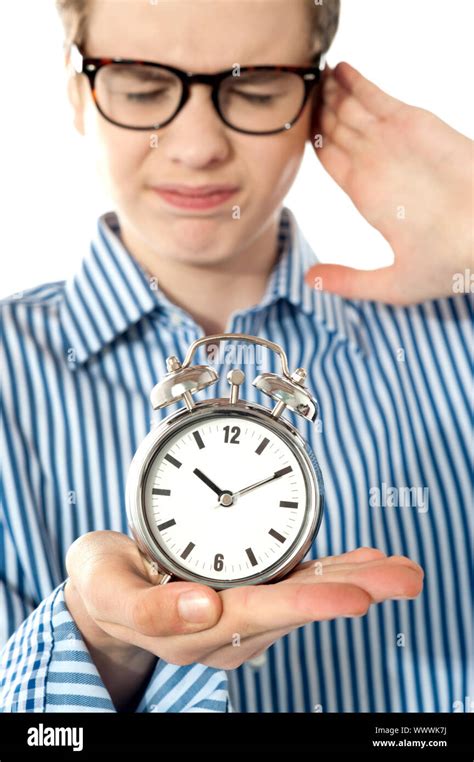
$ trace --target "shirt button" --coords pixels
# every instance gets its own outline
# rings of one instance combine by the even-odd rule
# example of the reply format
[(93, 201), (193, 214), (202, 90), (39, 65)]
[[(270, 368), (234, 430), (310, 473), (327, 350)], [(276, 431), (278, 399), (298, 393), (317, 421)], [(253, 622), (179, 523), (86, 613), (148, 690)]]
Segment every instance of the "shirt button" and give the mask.
[(171, 321), (172, 325), (177, 326), (181, 325), (182, 321), (181, 316), (177, 313), (173, 312), (171, 315)]

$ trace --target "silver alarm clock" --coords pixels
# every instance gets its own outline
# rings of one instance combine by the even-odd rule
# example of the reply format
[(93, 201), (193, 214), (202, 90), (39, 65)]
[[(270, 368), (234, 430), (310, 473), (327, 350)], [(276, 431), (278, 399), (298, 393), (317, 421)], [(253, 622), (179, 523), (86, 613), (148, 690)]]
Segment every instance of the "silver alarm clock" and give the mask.
[[(318, 414), (318, 404), (304, 384), (306, 373), (301, 367), (290, 374), (285, 353), (277, 343), (245, 334), (220, 334), (200, 338), (192, 343), (182, 364), (175, 356), (167, 358), (167, 374), (150, 392), (153, 409), (159, 409), (181, 400), (185, 406), (167, 417), (149, 432), (134, 455), (127, 478), (126, 499), (129, 526), (145, 562), (154, 573), (154, 582), (161, 584), (176, 579), (202, 583), (216, 589), (273, 582), (286, 576), (305, 556), (318, 530), (323, 510), (323, 481), (318, 463), (309, 445), (282, 414), (288, 409), (314, 422)], [(276, 402), (272, 410), (239, 398), (239, 388), (245, 377), (242, 369), (234, 368), (226, 374), (230, 387), (229, 398), (217, 398), (195, 403), (193, 394), (216, 383), (219, 377), (214, 367), (190, 364), (199, 345), (234, 340), (262, 345), (275, 352), (281, 360), (281, 375), (263, 372), (252, 381), (253, 385)]]

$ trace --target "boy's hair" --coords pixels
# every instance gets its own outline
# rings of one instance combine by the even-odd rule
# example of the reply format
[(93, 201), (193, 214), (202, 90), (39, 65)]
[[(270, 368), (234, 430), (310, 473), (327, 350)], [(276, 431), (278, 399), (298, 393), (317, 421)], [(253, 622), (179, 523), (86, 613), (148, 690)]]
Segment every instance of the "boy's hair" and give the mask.
[[(310, 15), (309, 36), (311, 57), (314, 57), (321, 52), (326, 52), (329, 48), (335, 35), (338, 25), (340, 9), (340, 0), (303, 0), (307, 4)], [(87, 17), (90, 0), (55, 0), (56, 7), (64, 27), (65, 33), (65, 46), (67, 50), (73, 42), (81, 46), (85, 45), (87, 33)]]

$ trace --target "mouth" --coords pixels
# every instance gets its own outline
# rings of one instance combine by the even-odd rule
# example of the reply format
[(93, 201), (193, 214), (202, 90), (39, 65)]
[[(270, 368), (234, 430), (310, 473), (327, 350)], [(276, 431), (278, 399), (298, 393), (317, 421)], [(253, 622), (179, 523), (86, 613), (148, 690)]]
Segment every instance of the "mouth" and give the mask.
[(236, 186), (224, 185), (204, 185), (200, 186), (182, 185), (161, 185), (159, 186), (153, 186), (152, 190), (158, 195), (167, 203), (177, 208), (198, 210), (201, 209), (207, 209), (219, 206), (229, 200), (240, 189)]

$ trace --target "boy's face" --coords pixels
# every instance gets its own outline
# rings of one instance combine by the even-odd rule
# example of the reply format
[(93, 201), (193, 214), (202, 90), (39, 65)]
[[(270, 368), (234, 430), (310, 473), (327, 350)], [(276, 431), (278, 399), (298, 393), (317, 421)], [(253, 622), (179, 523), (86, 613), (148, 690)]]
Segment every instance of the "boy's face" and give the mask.
[[(107, 122), (94, 107), (87, 78), (79, 77), (79, 98), (72, 83), (69, 95), (74, 105), (76, 127), (93, 141), (99, 168), (116, 208), (127, 243), (184, 263), (205, 264), (223, 263), (249, 248), (275, 220), (275, 216), (298, 171), (310, 129), (311, 99), (298, 121), (290, 130), (272, 135), (245, 135), (228, 128), (219, 118), (210, 99), (210, 88), (204, 85), (192, 85), (190, 99), (173, 121), (156, 133), (124, 129)], [(191, 72), (209, 73), (254, 64), (311, 65), (308, 53), (308, 13), (305, 1), (287, 0), (158, 0), (92, 0), (85, 54), (94, 57), (126, 57), (163, 63)], [(237, 190), (227, 201), (210, 209), (201, 210), (176, 208), (152, 189), (161, 184), (183, 184), (193, 186), (216, 184), (236, 186)], [(157, 144), (151, 148), (153, 134), (158, 136)], [(240, 218), (236, 218), (235, 207), (239, 207)]]

